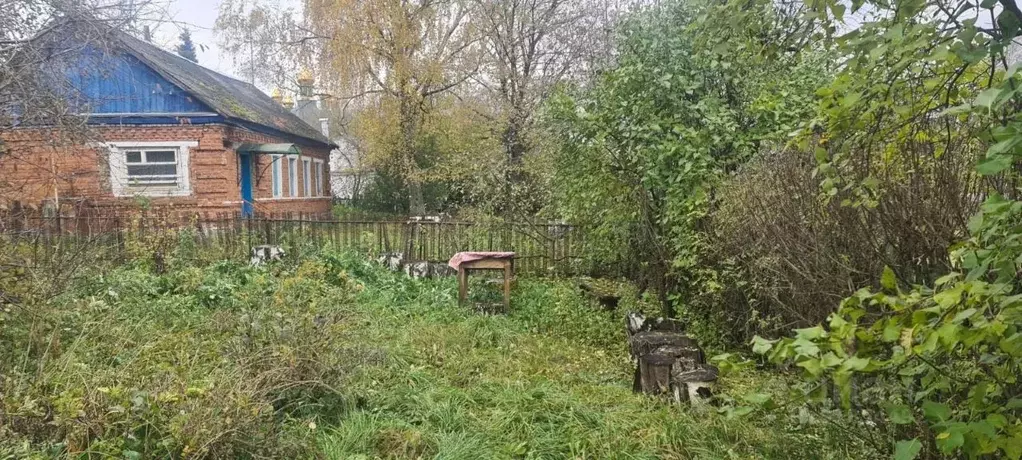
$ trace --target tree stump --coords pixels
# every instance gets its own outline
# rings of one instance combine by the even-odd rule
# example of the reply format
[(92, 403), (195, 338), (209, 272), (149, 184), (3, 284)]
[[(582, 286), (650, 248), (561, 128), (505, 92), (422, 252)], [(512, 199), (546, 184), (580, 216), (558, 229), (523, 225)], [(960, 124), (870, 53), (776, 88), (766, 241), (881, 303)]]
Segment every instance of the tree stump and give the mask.
[(633, 387), (633, 391), (654, 395), (672, 396), (678, 402), (698, 403), (712, 396), (710, 389), (717, 378), (717, 368), (706, 365), (704, 353), (695, 340), (682, 333), (682, 324), (675, 320), (656, 319), (648, 322), (638, 314), (631, 313), (627, 316), (626, 325), (629, 336), (630, 353), (636, 365)]

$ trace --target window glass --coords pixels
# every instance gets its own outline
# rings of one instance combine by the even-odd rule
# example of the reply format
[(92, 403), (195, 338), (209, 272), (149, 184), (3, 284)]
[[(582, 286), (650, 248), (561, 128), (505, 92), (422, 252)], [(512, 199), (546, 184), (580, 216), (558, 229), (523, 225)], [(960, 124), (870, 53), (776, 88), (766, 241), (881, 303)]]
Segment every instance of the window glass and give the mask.
[(303, 186), (304, 196), (308, 197), (312, 196), (311, 167), (311, 161), (308, 159), (303, 159)]
[(161, 150), (149, 150), (129, 151), (125, 152), (126, 158), (126, 174), (129, 186), (161, 186), (176, 185), (178, 181), (177, 151), (173, 150), (159, 149)]
[(322, 180), (322, 176), (323, 162), (315, 162), (315, 190), (317, 196), (323, 196)]
[(280, 197), (282, 193), (281, 165), (279, 156), (272, 156), (272, 170), (271, 174), (272, 190), (273, 197)]
[(289, 187), (289, 197), (296, 197), (298, 193), (297, 170), (297, 159), (292, 157), (293, 158), (288, 158), (288, 165)]
[(156, 162), (171, 162), (171, 163), (176, 161), (176, 152), (172, 151), (163, 150), (155, 151), (149, 150), (151, 151), (146, 151), (146, 161), (151, 163)]
[(131, 165), (127, 166), (128, 175), (132, 177), (137, 176), (145, 176), (168, 175), (176, 177), (177, 171), (177, 166), (173, 164), (165, 165)]
[(109, 148), (109, 169), (111, 190), (115, 196), (186, 196), (191, 194), (189, 179), (189, 147), (197, 147), (198, 141), (184, 140), (154, 143), (150, 142), (111, 142), (107, 144)]

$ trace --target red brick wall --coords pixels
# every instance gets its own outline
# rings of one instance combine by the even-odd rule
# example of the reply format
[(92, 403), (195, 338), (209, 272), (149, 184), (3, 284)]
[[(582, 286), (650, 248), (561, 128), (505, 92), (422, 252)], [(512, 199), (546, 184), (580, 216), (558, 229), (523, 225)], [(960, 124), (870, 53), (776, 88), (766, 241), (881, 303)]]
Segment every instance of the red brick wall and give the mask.
[[(296, 197), (289, 196), (289, 176), (286, 157), (281, 157), (281, 198), (272, 198), (272, 179), (271, 156), (263, 154), (254, 155), (253, 184), (256, 212), (270, 214), (278, 213), (311, 214), (329, 214), (331, 207), (331, 200), (329, 186), (329, 149), (299, 145), (303, 156), (323, 160), (323, 191), (326, 197), (305, 197), (303, 188), (304, 172), (300, 158), (297, 164), (298, 184)], [(227, 127), (226, 139), (234, 146), (244, 143), (282, 143), (287, 141), (275, 137), (236, 127)], [(314, 180), (311, 187), (314, 195), (315, 191)], [(310, 172), (315, 173), (314, 166)], [(237, 169), (233, 175), (238, 176)]]
[[(53, 200), (55, 196), (64, 204), (85, 201), (92, 207), (121, 210), (129, 210), (138, 206), (138, 200), (130, 197), (115, 197), (111, 189), (106, 148), (89, 146), (97, 142), (138, 141), (198, 141), (198, 146), (189, 148), (189, 178), (192, 192), (190, 196), (147, 198), (152, 206), (190, 212), (239, 212), (241, 208), (240, 183), (238, 160), (234, 147), (243, 142), (281, 143), (285, 140), (239, 128), (221, 125), (160, 125), (154, 126), (93, 127), (92, 144), (82, 140), (67, 142), (57, 141), (54, 133), (46, 129), (18, 129), (0, 133), (6, 153), (0, 155), (0, 208), (19, 200), (24, 206), (35, 207), (45, 200)], [(289, 212), (313, 214), (328, 213), (330, 209), (330, 198), (286, 198), (286, 168), (284, 168), (284, 199), (271, 199), (269, 157), (256, 155), (260, 162), (255, 170), (259, 174), (254, 180), (257, 211), (269, 213)], [(328, 169), (328, 150), (305, 147), (302, 154), (325, 160), (324, 169)], [(324, 181), (325, 193), (330, 194)]]

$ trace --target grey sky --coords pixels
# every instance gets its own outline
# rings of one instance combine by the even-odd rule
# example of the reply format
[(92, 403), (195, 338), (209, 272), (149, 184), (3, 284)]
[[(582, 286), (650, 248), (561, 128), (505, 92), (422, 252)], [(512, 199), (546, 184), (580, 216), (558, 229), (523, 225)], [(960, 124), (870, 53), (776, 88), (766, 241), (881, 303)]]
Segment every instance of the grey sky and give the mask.
[(172, 51), (179, 42), (178, 36), (183, 28), (187, 27), (191, 31), (193, 41), (196, 46), (198, 64), (236, 78), (239, 76), (230, 56), (222, 53), (219, 47), (213, 30), (219, 10), (221, 0), (172, 0), (169, 4), (167, 10), (168, 16), (173, 22), (161, 24), (154, 34), (154, 43), (166, 49)]

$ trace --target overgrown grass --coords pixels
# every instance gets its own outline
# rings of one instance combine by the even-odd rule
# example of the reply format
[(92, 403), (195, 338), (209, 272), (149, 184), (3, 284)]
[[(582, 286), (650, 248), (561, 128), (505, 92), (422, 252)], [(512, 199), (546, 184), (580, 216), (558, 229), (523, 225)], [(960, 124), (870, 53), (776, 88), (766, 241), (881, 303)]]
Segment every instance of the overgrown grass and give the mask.
[[(664, 458), (861, 458), (859, 447), (816, 420), (798, 420), (782, 410), (739, 418), (717, 413), (716, 409), (690, 410), (631, 393), (631, 369), (624, 340), (622, 311), (607, 312), (581, 297), (570, 281), (523, 279), (516, 286), (510, 315), (488, 316), (457, 306), (455, 280), (416, 281), (388, 271), (354, 254), (294, 251), (299, 257), (270, 267), (254, 268), (228, 261), (203, 264), (177, 261), (166, 274), (154, 274), (148, 266), (131, 264), (84, 278), (60, 297), (7, 306), (0, 331), (0, 395), (0, 458), (53, 457), (94, 458)], [(747, 369), (727, 375), (721, 385), (726, 400), (755, 390), (783, 391), (783, 380)], [(643, 306), (633, 293), (624, 297), (621, 310)]]
[[(778, 458), (861, 458), (858, 447), (814, 421), (793, 424), (783, 412), (746, 418), (726, 417), (711, 408), (691, 411), (631, 392), (632, 369), (625, 345), (622, 311), (606, 312), (582, 298), (569, 281), (521, 280), (516, 288), (510, 316), (482, 316), (456, 304), (454, 280), (416, 282), (382, 272), (351, 258), (346, 263), (364, 267), (353, 270), (372, 274), (347, 317), (356, 323), (345, 339), (374, 359), (349, 376), (346, 389), (360, 404), (320, 434), (319, 446), (329, 458)], [(783, 381), (748, 370), (729, 375), (722, 384), (723, 392), (736, 394), (773, 385), (772, 391), (783, 391)], [(621, 310), (639, 307), (634, 295), (624, 297)]]

